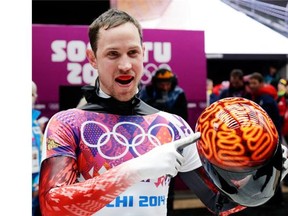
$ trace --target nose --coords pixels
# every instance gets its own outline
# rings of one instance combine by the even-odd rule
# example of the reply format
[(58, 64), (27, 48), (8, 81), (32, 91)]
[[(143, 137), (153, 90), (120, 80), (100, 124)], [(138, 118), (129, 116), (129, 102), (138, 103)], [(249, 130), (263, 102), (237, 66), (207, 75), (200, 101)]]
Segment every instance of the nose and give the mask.
[(170, 87), (169, 85), (164, 85), (163, 88), (164, 91), (169, 91)]
[(119, 62), (118, 69), (122, 71), (127, 71), (131, 69), (132, 67), (132, 63), (131, 65), (130, 58), (127, 56), (123, 56), (120, 60)]

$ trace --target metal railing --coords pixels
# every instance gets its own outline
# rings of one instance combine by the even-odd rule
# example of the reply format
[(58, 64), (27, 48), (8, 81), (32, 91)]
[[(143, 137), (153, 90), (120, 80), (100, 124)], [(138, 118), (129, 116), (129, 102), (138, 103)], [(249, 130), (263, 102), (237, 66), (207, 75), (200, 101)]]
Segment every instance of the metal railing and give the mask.
[(271, 1), (249, 0), (220, 0), (223, 2), (237, 10), (242, 12), (256, 20), (278, 32), (282, 34), (287, 37), (288, 37), (288, 0), (286, 0), (278, 1), (278, 5), (276, 1)]

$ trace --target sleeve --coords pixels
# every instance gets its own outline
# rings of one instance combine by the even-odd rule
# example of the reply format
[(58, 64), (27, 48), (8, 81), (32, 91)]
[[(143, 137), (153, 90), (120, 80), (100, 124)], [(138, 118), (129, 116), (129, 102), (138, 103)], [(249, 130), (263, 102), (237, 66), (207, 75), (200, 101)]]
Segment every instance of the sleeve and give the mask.
[(55, 216), (60, 215), (91, 215), (105, 206), (113, 200), (130, 186), (141, 180), (138, 174), (129, 168), (125, 162), (115, 167), (110, 169), (102, 174), (81, 182), (77, 181), (79, 175), (77, 161), (77, 145), (79, 137), (78, 133), (71, 122), (71, 118), (77, 117), (73, 113), (61, 112), (51, 119), (47, 126), (43, 141), (44, 143), (43, 160), (41, 164), (39, 190), (39, 196), (41, 211), (43, 215), (51, 215)]
[(38, 189), (39, 179), (39, 175), (38, 173), (35, 177), (32, 173), (32, 191), (37, 191)]
[(228, 92), (229, 94), (229, 89), (222, 89), (224, 90), (220, 91), (220, 93), (218, 97), (218, 99), (222, 99), (228, 97), (229, 96)]
[(71, 123), (70, 124), (72, 118), (77, 118), (77, 114), (71, 111), (63, 111), (54, 115), (49, 121), (46, 128), (43, 139), (43, 147), (41, 159), (43, 161), (48, 158), (58, 156), (67, 156), (71, 157), (76, 158), (77, 141), (79, 138), (79, 129)]
[(113, 200), (130, 186), (139, 181), (139, 177), (135, 173), (131, 173), (131, 171), (124, 163), (111, 169), (100, 175), (84, 181), (82, 182), (77, 182), (77, 177), (78, 173), (76, 160), (73, 157), (60, 156), (56, 157), (51, 157), (42, 162), (40, 177), (39, 196), (41, 211), (43, 215), (63, 216), (66, 215), (72, 216), (73, 215), (91, 215), (101, 209)]
[(269, 95), (264, 95), (263, 94), (262, 99), (259, 103), (259, 104), (267, 113), (275, 125), (277, 129), (279, 136), (281, 136), (281, 123), (278, 106), (275, 100)]

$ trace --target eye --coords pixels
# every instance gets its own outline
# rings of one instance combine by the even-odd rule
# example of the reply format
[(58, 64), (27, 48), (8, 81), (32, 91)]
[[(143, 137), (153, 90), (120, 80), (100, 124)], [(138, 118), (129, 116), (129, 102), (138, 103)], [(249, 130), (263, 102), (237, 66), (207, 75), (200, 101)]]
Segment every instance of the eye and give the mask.
[(115, 51), (111, 51), (108, 53), (108, 57), (113, 58), (117, 58), (119, 55), (119, 53)]
[(128, 53), (128, 55), (134, 57), (132, 56), (136, 56), (139, 52), (136, 50), (130, 50)]

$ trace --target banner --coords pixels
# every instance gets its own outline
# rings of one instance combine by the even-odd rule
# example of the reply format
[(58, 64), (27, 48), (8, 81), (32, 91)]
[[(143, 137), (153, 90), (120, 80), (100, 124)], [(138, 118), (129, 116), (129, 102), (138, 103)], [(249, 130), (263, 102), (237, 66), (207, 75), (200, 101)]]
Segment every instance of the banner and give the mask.
[[(86, 49), (90, 46), (88, 36), (88, 26), (54, 25), (32, 25), (32, 79), (37, 84), (39, 97), (37, 101), (38, 108), (42, 109), (42, 114), (50, 117), (59, 110), (59, 86), (81, 86), (93, 83), (97, 75), (97, 71), (91, 67), (86, 57)], [(152, 73), (158, 68), (162, 66), (170, 68), (177, 76), (179, 86), (184, 89), (188, 101), (189, 115), (189, 123), (194, 130), (196, 120), (206, 105), (206, 59), (204, 49), (204, 31), (143, 29), (144, 43), (146, 47), (144, 61), (144, 73), (141, 81), (144, 85), (149, 83), (152, 77)], [(73, 98), (73, 93), (70, 97)]]

